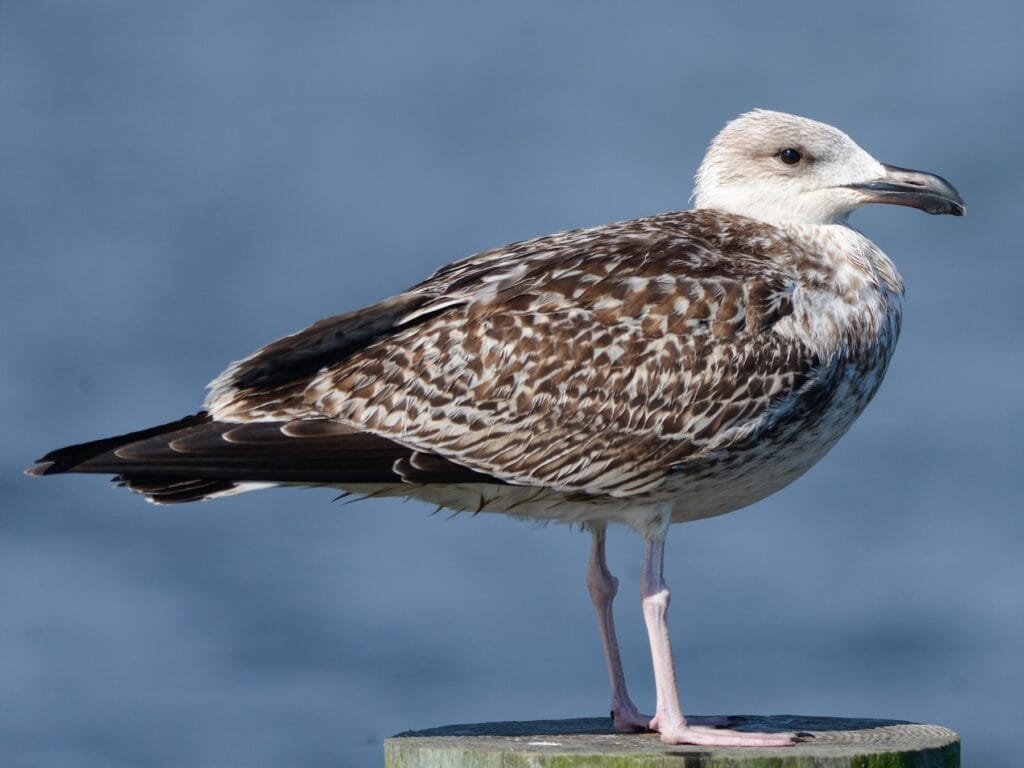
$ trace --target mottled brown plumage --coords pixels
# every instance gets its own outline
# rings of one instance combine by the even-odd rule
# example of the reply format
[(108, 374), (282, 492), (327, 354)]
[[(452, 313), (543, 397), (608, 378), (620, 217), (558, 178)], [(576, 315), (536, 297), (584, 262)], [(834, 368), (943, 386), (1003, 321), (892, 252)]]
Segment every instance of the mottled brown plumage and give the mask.
[[(345, 422), (427, 452), (434, 452), (503, 481), (594, 493), (626, 494), (657, 484), (674, 467), (716, 446), (736, 423), (745, 423), (794, 391), (816, 363), (815, 354), (797, 341), (776, 337), (771, 328), (792, 311), (792, 292), (799, 281), (799, 262), (813, 258), (800, 243), (761, 223), (707, 211), (668, 214), (518, 243), (453, 264), (404, 294), (368, 311), (375, 317), (390, 312), (386, 335), (365, 332), (361, 314), (318, 325), (290, 339), (288, 345), (321, 349), (337, 340), (337, 359), (288, 379), (273, 369), (279, 353), (272, 345), (242, 363), (216, 383), (206, 406), (215, 418), (226, 420), (291, 420), (316, 415)], [(782, 373), (766, 364), (765, 349), (788, 367)], [(728, 371), (711, 364), (715, 354), (734, 360)], [(262, 371), (267, 383), (244, 386), (253, 371)], [(361, 346), (353, 346), (353, 333), (364, 334)]]

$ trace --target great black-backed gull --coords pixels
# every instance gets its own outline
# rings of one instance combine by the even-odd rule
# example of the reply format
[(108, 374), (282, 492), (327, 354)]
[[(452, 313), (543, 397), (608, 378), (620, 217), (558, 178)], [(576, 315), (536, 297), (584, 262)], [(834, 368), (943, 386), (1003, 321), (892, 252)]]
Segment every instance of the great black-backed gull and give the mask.
[[(953, 186), (938, 176), (881, 164), (832, 126), (791, 115), (757, 109), (732, 120), (714, 139), (697, 174), (693, 210), (575, 230), (497, 248), (448, 265), (419, 285), (370, 307), (324, 319), (233, 364), (212, 383), (203, 410), (178, 422), (51, 452), (27, 471), (35, 476), (71, 472), (105, 473), (157, 503), (195, 501), (267, 485), (329, 485), (359, 494), (413, 496), (453, 510), (486, 511), (583, 524), (593, 535), (588, 578), (611, 682), (613, 722), (617, 730), (654, 729), (666, 743), (775, 747), (794, 743), (794, 733), (744, 733), (682, 716), (666, 620), (670, 592), (662, 577), (664, 541), (669, 524), (722, 514), (759, 500), (790, 483), (822, 457), (860, 414), (881, 383), (899, 332), (903, 285), (894, 265), (879, 248), (845, 222), (851, 211), (869, 202), (907, 205), (935, 214), (963, 215), (965, 205)], [(618, 584), (605, 566), (604, 532), (610, 522), (626, 523), (643, 536), (642, 602), (653, 658), (657, 697), (655, 716), (641, 715), (626, 691), (610, 608)]]

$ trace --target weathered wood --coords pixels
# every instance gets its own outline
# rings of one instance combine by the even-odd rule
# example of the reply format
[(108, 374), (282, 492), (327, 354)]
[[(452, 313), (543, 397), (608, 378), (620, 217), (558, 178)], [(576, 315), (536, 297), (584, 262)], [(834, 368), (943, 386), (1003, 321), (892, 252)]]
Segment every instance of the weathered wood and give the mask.
[(808, 736), (800, 745), (782, 748), (715, 748), (663, 745), (656, 734), (616, 734), (608, 718), (472, 724), (401, 733), (385, 741), (385, 768), (675, 768), (960, 768), (959, 735), (953, 731), (939, 726), (896, 721), (795, 716), (742, 716), (729, 726), (738, 730), (765, 731), (797, 731)]

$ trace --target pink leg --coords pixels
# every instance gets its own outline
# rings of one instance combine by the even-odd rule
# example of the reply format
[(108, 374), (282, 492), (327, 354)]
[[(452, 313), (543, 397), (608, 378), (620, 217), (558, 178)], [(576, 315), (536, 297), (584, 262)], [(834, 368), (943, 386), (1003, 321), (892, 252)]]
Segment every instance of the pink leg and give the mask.
[(645, 540), (641, 582), (642, 605), (652, 653), (657, 700), (656, 715), (649, 726), (660, 733), (662, 742), (673, 744), (691, 744), (707, 746), (749, 746), (753, 747), (786, 746), (796, 744), (797, 738), (794, 733), (764, 733), (744, 732), (701, 726), (687, 721), (680, 707), (669, 633), (667, 623), (667, 611), (670, 601), (670, 592), (663, 578), (664, 535)]
[(611, 715), (615, 729), (621, 732), (648, 730), (651, 718), (640, 713), (628, 695), (614, 625), (612, 610), (612, 602), (617, 593), (618, 581), (607, 568), (605, 557), (605, 524), (591, 525), (592, 542), (587, 579), (588, 586), (597, 616), (603, 649), (611, 686)]
[[(618, 581), (608, 570), (605, 557), (605, 524), (595, 524), (589, 527), (592, 535), (592, 544), (587, 579), (588, 586), (596, 612), (611, 688), (611, 715), (615, 729), (621, 732), (644, 731), (651, 729), (651, 717), (640, 713), (628, 694), (613, 620), (612, 603), (617, 593)], [(728, 717), (699, 717), (688, 719), (691, 724), (714, 726), (728, 725), (733, 720)]]

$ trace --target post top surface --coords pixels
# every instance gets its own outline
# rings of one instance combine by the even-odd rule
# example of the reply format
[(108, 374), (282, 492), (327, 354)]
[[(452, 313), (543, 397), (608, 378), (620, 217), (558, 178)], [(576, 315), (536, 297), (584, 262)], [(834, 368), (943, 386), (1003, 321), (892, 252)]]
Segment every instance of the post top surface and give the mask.
[(420, 751), (435, 757), (443, 752), (459, 759), (450, 765), (486, 765), (485, 755), (504, 755), (504, 764), (545, 765), (599, 765), (602, 757), (620, 766), (622, 758), (633, 757), (638, 765), (659, 765), (670, 757), (676, 766), (690, 765), (690, 757), (702, 765), (755, 767), (759, 765), (786, 766), (938, 766), (952, 768), (959, 766), (959, 735), (941, 726), (890, 720), (781, 715), (765, 716), (738, 716), (730, 728), (755, 731), (795, 731), (808, 735), (804, 741), (792, 747), (758, 748), (715, 748), (662, 744), (655, 733), (615, 733), (608, 718), (595, 718), (466, 724), (400, 733), (384, 742), (389, 766), (414, 766), (420, 764), (407, 758)]

